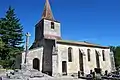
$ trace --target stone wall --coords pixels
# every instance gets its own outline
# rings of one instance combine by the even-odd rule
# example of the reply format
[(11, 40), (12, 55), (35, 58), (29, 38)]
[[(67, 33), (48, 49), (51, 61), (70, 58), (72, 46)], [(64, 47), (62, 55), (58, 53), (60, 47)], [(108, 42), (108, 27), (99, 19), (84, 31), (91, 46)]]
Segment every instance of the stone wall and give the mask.
[[(52, 37), (53, 36), (54, 37), (54, 36), (59, 37), (61, 37), (61, 34), (60, 23), (56, 22), (54, 22), (54, 29), (51, 29), (51, 22), (53, 21), (48, 20), (44, 20), (44, 34), (45, 38), (47, 34), (48, 35)], [(52, 39), (53, 39), (53, 38), (52, 38)]]
[(44, 29), (43, 31), (44, 27), (44, 24), (42, 23), (44, 23), (42, 19), (37, 25), (36, 23), (35, 30), (35, 41), (38, 41), (42, 39), (43, 37), (43, 33)]
[(116, 71), (115, 63), (114, 54), (113, 52), (110, 53), (111, 59), (111, 65), (112, 67), (111, 68), (113, 72)]
[[(90, 73), (90, 70), (93, 70), (93, 72), (95, 67), (96, 69), (96, 57), (95, 50), (97, 50), (99, 52), (100, 56), (99, 55), (100, 61), (100, 68), (102, 68), (102, 72), (105, 72), (103, 71), (108, 70), (109, 72), (111, 71), (111, 67), (110, 54), (110, 49), (106, 49), (91, 47), (78, 46), (70, 45), (57, 44), (58, 50), (58, 63), (59, 61), (58, 66), (58, 71), (61, 75), (62, 73), (62, 61), (67, 61), (67, 73), (69, 74), (76, 73), (80, 70), (79, 65), (80, 67), (79, 62), (79, 49), (82, 50), (83, 54), (84, 54), (83, 59), (83, 63), (85, 75), (86, 74)], [(73, 51), (72, 56), (73, 61), (72, 62), (68, 62), (68, 48), (71, 47), (72, 47)], [(92, 60), (88, 61), (88, 57), (87, 50), (88, 49), (92, 50), (90, 52), (90, 59)], [(105, 50), (105, 56), (106, 60), (104, 61), (103, 62), (102, 50)], [(107, 67), (106, 65), (107, 63)]]
[(0, 69), (0, 76), (6, 76), (6, 69)]
[(46, 39), (44, 43), (44, 50), (43, 54), (44, 52), (43, 57), (43, 72), (50, 72), (51, 75), (52, 73), (52, 56), (53, 48), (55, 44), (55, 41), (53, 40), (48, 40)]
[(16, 55), (15, 64), (15, 68), (20, 69), (21, 68), (22, 58), (22, 53), (18, 53), (17, 57)]
[[(29, 64), (28, 68), (29, 66), (29, 69), (33, 69), (33, 59), (37, 58), (37, 60), (38, 58), (40, 63), (38, 64), (40, 64), (39, 67), (40, 71), (42, 71), (42, 67), (43, 53), (43, 47), (41, 47), (39, 48), (33, 49), (28, 52), (27, 57), (27, 64)], [(23, 52), (22, 55), (22, 66), (24, 64), (25, 56), (25, 52)]]

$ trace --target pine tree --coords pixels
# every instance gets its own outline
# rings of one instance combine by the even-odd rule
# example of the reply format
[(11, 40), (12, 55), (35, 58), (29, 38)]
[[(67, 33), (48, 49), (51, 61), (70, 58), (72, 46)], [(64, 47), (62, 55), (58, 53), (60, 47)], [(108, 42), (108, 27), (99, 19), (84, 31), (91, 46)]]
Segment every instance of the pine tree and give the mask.
[[(17, 54), (14, 54), (23, 50), (22, 42), (23, 44), (23, 28), (20, 23), (19, 21), (21, 20), (17, 18), (13, 8), (9, 7), (9, 8), (6, 13), (5, 17), (0, 19), (0, 35), (2, 39), (2, 41), (5, 43), (4, 47), (5, 47), (2, 53), (2, 58), (0, 59), (5, 60), (9, 60), (15, 58), (15, 55)], [(11, 66), (11, 62), (8, 62), (6, 66)]]
[(4, 44), (0, 36), (0, 59), (1, 61), (2, 53), (2, 52), (4, 48)]
[(4, 45), (3, 41), (2, 40), (0, 36), (0, 51), (3, 49)]

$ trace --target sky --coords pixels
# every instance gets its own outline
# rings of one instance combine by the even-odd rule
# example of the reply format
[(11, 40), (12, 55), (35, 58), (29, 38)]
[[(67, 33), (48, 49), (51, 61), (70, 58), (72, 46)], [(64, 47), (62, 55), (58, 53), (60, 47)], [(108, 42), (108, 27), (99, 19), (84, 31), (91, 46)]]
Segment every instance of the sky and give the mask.
[[(51, 5), (51, 6), (55, 19), (61, 22), (61, 27), (62, 39), (68, 40), (81, 41), (85, 41), (102, 45), (108, 46), (112, 45), (115, 46), (120, 45), (120, 0), (49, 0)], [(31, 35), (30, 40), (30, 44), (32, 44), (34, 40), (35, 34), (35, 25), (41, 18), (44, 6), (45, 0), (1, 0), (0, 3), (0, 18), (3, 17), (4, 17), (5, 13), (10, 5), (15, 9), (16, 16), (20, 19), (20, 23), (21, 23), (24, 29), (24, 34), (28, 32), (30, 32)]]

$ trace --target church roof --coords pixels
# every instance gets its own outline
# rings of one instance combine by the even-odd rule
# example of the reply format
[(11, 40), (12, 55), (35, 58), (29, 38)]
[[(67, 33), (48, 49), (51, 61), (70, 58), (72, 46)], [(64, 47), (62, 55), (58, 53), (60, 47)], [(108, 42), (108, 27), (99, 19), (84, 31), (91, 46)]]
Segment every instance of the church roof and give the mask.
[(49, 0), (46, 0), (45, 7), (44, 5), (44, 10), (42, 15), (42, 19), (54, 20), (54, 18), (50, 5)]
[(57, 40), (57, 43), (66, 44), (73, 45), (77, 45), (90, 47), (103, 48), (109, 49), (109, 47), (107, 46), (102, 46), (98, 44), (88, 43), (90, 42), (83, 41), (79, 42), (81, 41), (76, 41), (64, 40)]

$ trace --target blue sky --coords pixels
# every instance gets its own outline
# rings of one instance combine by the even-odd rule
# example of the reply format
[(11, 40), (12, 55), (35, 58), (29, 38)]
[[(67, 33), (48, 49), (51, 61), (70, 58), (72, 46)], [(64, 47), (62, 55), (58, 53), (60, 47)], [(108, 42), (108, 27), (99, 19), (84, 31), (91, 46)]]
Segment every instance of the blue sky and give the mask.
[[(113, 45), (119, 45), (120, 43), (120, 0), (50, 0), (51, 5), (52, 9), (55, 19), (61, 22), (62, 34), (62, 38), (66, 40), (85, 41), (86, 41), (103, 45), (108, 45), (106, 46)], [(41, 18), (42, 13), (44, 6), (44, 4), (45, 0), (1, 0), (0, 3), (0, 17), (4, 17), (5, 13), (8, 8), (9, 4), (10, 5), (14, 8), (15, 8), (15, 12), (20, 20), (20, 21), (24, 28), (24, 33), (29, 32), (31, 33), (30, 42), (32, 44), (34, 40), (34, 31), (35, 27), (34, 26)]]

